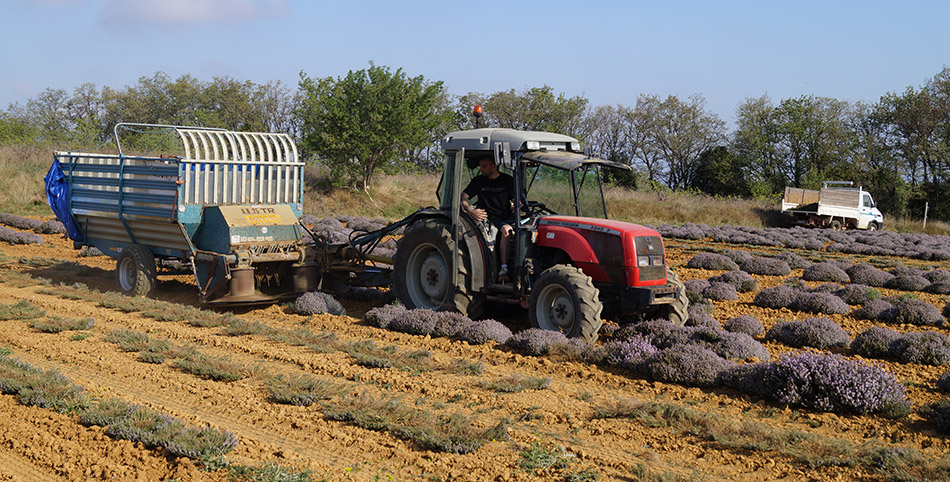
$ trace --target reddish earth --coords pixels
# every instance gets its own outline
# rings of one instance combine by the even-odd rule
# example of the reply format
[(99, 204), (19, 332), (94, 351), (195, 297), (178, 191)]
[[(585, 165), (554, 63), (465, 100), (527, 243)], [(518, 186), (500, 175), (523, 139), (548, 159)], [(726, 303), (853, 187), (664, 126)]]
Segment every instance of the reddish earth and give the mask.
[[(369, 340), (406, 349), (428, 348), (438, 362), (463, 358), (484, 364), (483, 375), (461, 375), (440, 371), (415, 374), (393, 368), (367, 368), (340, 352), (321, 353), (254, 335), (226, 336), (217, 328), (195, 327), (183, 322), (164, 322), (38, 291), (43, 287), (8, 274), (18, 271), (64, 283), (81, 282), (96, 290), (113, 290), (113, 260), (105, 257), (80, 257), (66, 240), (47, 235), (45, 245), (0, 245), (0, 304), (26, 299), (46, 310), (47, 316), (95, 318), (92, 336), (74, 341), (74, 332), (40, 333), (23, 321), (4, 321), (0, 342), (16, 358), (40, 368), (58, 370), (95, 397), (116, 397), (171, 415), (194, 425), (209, 425), (236, 433), (241, 443), (225, 457), (233, 464), (261, 466), (268, 462), (312, 470), (314, 480), (542, 480), (590, 469), (600, 474), (599, 480), (639, 480), (630, 470), (640, 464), (668, 480), (885, 480), (870, 468), (841, 467), (807, 468), (778, 453), (725, 448), (713, 441), (625, 419), (593, 419), (594, 408), (622, 398), (673, 403), (729, 420), (753, 420), (777, 429), (795, 429), (852, 442), (912, 447), (933, 460), (947, 454), (950, 444), (916, 415), (895, 422), (878, 416), (845, 416), (777, 406), (726, 390), (706, 390), (656, 382), (635, 374), (579, 363), (524, 356), (494, 344), (472, 346), (463, 342), (395, 333), (367, 326), (360, 318), (372, 305), (343, 302), (351, 316), (297, 316), (278, 305), (249, 310), (238, 316), (288, 329), (297, 327), (334, 332), (343, 341)], [(320, 408), (283, 405), (268, 401), (261, 377), (253, 376), (234, 382), (209, 381), (179, 371), (168, 364), (149, 364), (103, 340), (103, 334), (122, 327), (198, 348), (208, 355), (226, 355), (262, 373), (308, 374), (333, 380), (350, 392), (390, 396), (431, 411), (458, 412), (474, 418), (485, 428), (509, 417), (511, 441), (492, 441), (469, 455), (458, 455), (425, 450), (412, 441), (325, 418)], [(100, 427), (84, 427), (75, 417), (21, 404), (14, 396), (0, 394), (0, 480), (228, 480), (227, 470), (204, 471), (191, 461), (136, 443), (109, 438)], [(940, 398), (933, 384), (945, 368), (880, 362), (904, 383), (915, 406)], [(520, 467), (521, 453), (533, 442), (565, 448), (575, 460), (568, 469), (529, 473)], [(753, 293), (744, 293), (738, 301), (716, 302), (716, 318), (721, 321), (740, 314), (753, 314), (769, 328), (776, 320), (803, 318), (801, 313), (752, 306)], [(491, 391), (479, 383), (515, 373), (552, 379), (548, 389), (508, 394)], [(155, 298), (176, 303), (196, 304), (196, 290), (187, 276), (160, 281)], [(703, 244), (672, 242), (668, 246), (670, 263), (683, 279), (706, 278), (715, 273), (681, 267)], [(854, 337), (871, 323), (843, 315), (830, 316)], [(918, 293), (919, 297), (942, 308), (947, 297)], [(762, 288), (782, 282), (782, 277), (756, 276)], [(774, 357), (790, 348), (771, 342), (765, 344)], [(513, 321), (512, 328), (524, 328), (524, 322)], [(917, 327), (890, 326), (903, 332)], [(56, 260), (78, 263), (83, 269)]]

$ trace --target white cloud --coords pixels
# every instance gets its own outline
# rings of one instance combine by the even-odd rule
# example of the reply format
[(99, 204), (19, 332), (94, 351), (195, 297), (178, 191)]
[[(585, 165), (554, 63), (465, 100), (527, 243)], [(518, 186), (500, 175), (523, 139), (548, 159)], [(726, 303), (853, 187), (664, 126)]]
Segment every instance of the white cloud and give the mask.
[(286, 0), (105, 0), (102, 22), (111, 27), (117, 27), (147, 24), (173, 25), (190, 24), (202, 24), (251, 20), (261, 18), (276, 17), (286, 15), (289, 10)]

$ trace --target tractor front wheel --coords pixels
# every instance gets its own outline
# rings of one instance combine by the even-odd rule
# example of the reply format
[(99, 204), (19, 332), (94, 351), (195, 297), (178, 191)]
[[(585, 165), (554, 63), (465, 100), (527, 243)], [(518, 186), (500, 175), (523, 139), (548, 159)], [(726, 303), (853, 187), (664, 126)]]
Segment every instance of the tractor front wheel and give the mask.
[[(394, 288), (397, 298), (409, 308), (422, 308), (435, 310), (456, 311), (475, 318), (482, 313), (482, 295), (470, 293), (470, 263), (464, 250), (456, 248), (448, 226), (443, 222), (435, 220), (422, 220), (410, 225), (398, 243), (394, 259)], [(459, 258), (458, 267), (459, 273), (454, 281), (450, 275), (453, 251), (456, 251)]]
[(543, 272), (534, 284), (530, 298), (529, 317), (533, 327), (543, 329), (560, 331), (569, 337), (578, 337), (590, 342), (595, 341), (603, 321), (601, 317), (603, 306), (599, 298), (599, 290), (594, 286), (591, 278), (578, 268), (567, 265), (556, 265)]
[(134, 297), (147, 296), (151, 293), (157, 283), (157, 271), (154, 254), (147, 248), (140, 245), (130, 245), (123, 248), (117, 260), (116, 273), (116, 279), (118, 287), (123, 294)]
[(667, 278), (669, 283), (677, 287), (677, 292), (675, 300), (671, 303), (663, 307), (660, 314), (664, 318), (668, 319), (674, 324), (683, 327), (688, 319), (688, 299), (685, 287), (676, 274), (667, 267)]

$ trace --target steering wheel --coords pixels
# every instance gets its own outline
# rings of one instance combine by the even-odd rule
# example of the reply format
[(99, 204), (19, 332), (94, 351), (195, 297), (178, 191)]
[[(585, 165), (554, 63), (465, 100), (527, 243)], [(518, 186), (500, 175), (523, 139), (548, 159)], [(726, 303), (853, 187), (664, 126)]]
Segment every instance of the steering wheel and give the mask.
[(536, 201), (529, 201), (531, 200), (525, 202), (525, 203), (522, 207), (524, 211), (528, 217), (533, 217), (538, 216), (542, 214), (556, 214), (555, 212), (547, 208), (543, 203)]

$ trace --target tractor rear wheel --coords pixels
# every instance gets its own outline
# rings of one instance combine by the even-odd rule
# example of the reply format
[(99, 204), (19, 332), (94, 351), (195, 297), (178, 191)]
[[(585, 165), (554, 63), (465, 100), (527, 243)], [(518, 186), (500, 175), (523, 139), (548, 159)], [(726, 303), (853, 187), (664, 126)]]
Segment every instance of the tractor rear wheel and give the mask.
[(116, 279), (118, 287), (123, 294), (134, 297), (147, 296), (153, 291), (157, 282), (157, 270), (154, 256), (148, 248), (137, 244), (123, 247), (117, 260), (116, 271)]
[(667, 268), (667, 279), (669, 283), (677, 287), (677, 294), (675, 300), (661, 309), (660, 315), (664, 318), (668, 319), (674, 324), (683, 327), (688, 319), (688, 299), (685, 287), (678, 277), (676, 273)]
[(529, 317), (533, 327), (542, 329), (560, 331), (569, 337), (578, 337), (590, 342), (595, 341), (603, 321), (601, 317), (603, 305), (599, 298), (599, 290), (594, 286), (591, 278), (578, 268), (567, 265), (555, 265), (542, 273), (534, 284), (530, 298)]
[[(456, 248), (448, 225), (438, 220), (429, 219), (415, 222), (407, 228), (403, 237), (399, 240), (394, 258), (394, 290), (398, 299), (409, 308), (422, 308), (443, 311), (457, 311), (474, 318), (482, 314), (484, 295), (470, 292), (471, 274), (471, 263), (465, 250)], [(453, 282), (450, 275), (453, 252), (457, 252), (459, 258), (457, 279)]]

